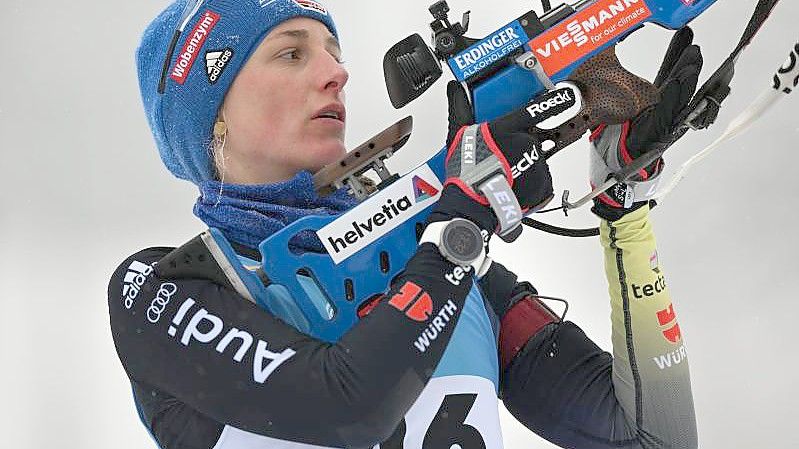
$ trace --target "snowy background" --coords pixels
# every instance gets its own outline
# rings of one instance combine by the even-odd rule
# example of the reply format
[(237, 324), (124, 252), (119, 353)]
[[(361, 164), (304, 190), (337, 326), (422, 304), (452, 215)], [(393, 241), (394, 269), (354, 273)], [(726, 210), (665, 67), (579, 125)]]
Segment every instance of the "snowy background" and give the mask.
[[(167, 4), (164, 0), (35, 2), (3, 2), (0, 31), (4, 43), (0, 74), (0, 186), (0, 432), (3, 448), (154, 448), (135, 414), (126, 377), (115, 354), (108, 326), (106, 287), (110, 273), (125, 256), (147, 246), (180, 244), (204, 228), (190, 211), (198, 192), (193, 185), (173, 179), (160, 163), (140, 103), (133, 62), (134, 49), (146, 24)], [(762, 123), (699, 166), (653, 214), (663, 263), (689, 351), (701, 444), (703, 448), (795, 447), (793, 412), (798, 399), (796, 331), (798, 311), (795, 261), (799, 242), (796, 232), (797, 152), (799, 95), (779, 104)], [(391, 108), (383, 83), (381, 61), (386, 48), (412, 32), (428, 36), (428, 0), (398, 2), (342, 0), (327, 2), (338, 23), (350, 78), (348, 89), (348, 147), (353, 147), (409, 113), (415, 117), (415, 131), (408, 145), (392, 160), (394, 169), (405, 170), (434, 152), (443, 142), (446, 112), (444, 80), (401, 112)], [(530, 231), (512, 247), (493, 245), (495, 257), (532, 281), (544, 293), (570, 299), (570, 317), (602, 346), (610, 349), (609, 309), (598, 241), (570, 240)], [(799, 1), (785, 0), (739, 64), (733, 91), (716, 128), (687, 136), (668, 155), (671, 171), (720, 133), (729, 120), (770, 83), (771, 75), (798, 37)], [(732, 50), (756, 2), (752, 0), (721, 0), (693, 24), (710, 70)], [(467, 9), (472, 11), (471, 35), (484, 35), (539, 4), (529, 1), (450, 0), (454, 19)], [(652, 25), (619, 46), (621, 60), (631, 71), (653, 79), (671, 34)], [(587, 176), (587, 146), (581, 142), (551, 162), (557, 189), (584, 193)], [(552, 448), (505, 414), (503, 418), (505, 445), (510, 448)], [(585, 210), (567, 220), (555, 214), (547, 221), (574, 226), (592, 226), (596, 220)]]

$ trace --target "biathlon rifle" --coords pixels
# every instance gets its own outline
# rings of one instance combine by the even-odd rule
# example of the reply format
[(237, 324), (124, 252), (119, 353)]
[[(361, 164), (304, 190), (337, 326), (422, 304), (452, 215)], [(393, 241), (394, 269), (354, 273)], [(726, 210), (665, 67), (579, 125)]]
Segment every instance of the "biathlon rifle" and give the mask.
[[(390, 99), (395, 107), (402, 107), (422, 95), (443, 74), (442, 62), (467, 89), (477, 122), (487, 121), (526, 105), (538, 105), (541, 118), (534, 131), (551, 142), (543, 157), (551, 157), (601, 123), (623, 123), (659, 99), (655, 86), (623, 69), (616, 57), (613, 46), (649, 22), (674, 31), (681, 28), (715, 4), (717, 0), (582, 0), (552, 8), (548, 0), (543, 0), (544, 15), (529, 11), (480, 40), (467, 37), (470, 15), (465, 13), (460, 23), (449, 22), (447, 2), (439, 1), (431, 5), (433, 39), (431, 47), (416, 33), (391, 48), (384, 58), (384, 71)], [(358, 320), (358, 309), (386, 291), (391, 281), (414, 254), (423, 223), (443, 188), (445, 148), (403, 176), (390, 172), (383, 162), (407, 142), (413, 126), (410, 116), (348, 153), (344, 159), (321, 170), (313, 178), (319, 193), (347, 187), (362, 203), (338, 217), (313, 216), (299, 220), (260, 244), (261, 265), (249, 269), (236, 265), (226, 274), (238, 291), (269, 311), (277, 305), (265, 303), (258, 291), (271, 284), (279, 284), (290, 291), (307, 323), (300, 327), (311, 329), (316, 336), (334, 342)], [(698, 91), (689, 108), (685, 127), (703, 129), (715, 121), (721, 104), (729, 93), (735, 62), (763, 24), (779, 0), (761, 0), (735, 51)], [(222, 259), (235, 260), (235, 253), (219, 231), (212, 229), (197, 238), (197, 244), (205, 246), (220, 264)], [(293, 236), (306, 231), (316, 232), (328, 253), (295, 253), (290, 243)], [(780, 76), (781, 82), (796, 85), (796, 70), (792, 67), (789, 75)], [(372, 169), (381, 181), (375, 187), (363, 175)], [(572, 235), (595, 235), (594, 229), (568, 233)], [(564, 196), (564, 208), (573, 207)], [(614, 182), (627, 180), (622, 174)]]

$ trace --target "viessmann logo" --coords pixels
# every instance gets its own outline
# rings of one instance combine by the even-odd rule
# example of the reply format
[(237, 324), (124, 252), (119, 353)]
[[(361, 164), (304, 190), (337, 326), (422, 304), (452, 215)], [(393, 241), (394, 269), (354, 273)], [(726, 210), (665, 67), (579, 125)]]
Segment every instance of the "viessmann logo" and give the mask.
[(319, 230), (317, 234), (336, 265), (388, 233), (419, 213), (437, 199), (442, 187), (440, 182), (428, 165), (425, 164), (410, 175), (405, 176), (345, 214), (332, 223)]
[(531, 40), (529, 43), (548, 75), (553, 75), (618, 36), (633, 28), (651, 16), (652, 14), (644, 0), (600, 0), (575, 14), (571, 20), (564, 21)]

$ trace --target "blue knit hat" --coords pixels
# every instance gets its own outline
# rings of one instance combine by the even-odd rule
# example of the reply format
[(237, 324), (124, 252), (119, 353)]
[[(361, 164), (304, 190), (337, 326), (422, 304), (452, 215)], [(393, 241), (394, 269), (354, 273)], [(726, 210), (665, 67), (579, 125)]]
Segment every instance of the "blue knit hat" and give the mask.
[(271, 29), (285, 21), (297, 17), (308, 17), (324, 23), (333, 35), (338, 37), (331, 15), (321, 3), (311, 0), (175, 0), (145, 29), (136, 57), (140, 88), (145, 110), (163, 162), (176, 177), (198, 184), (214, 177), (211, 149), (212, 129), (225, 95), (238, 72)]

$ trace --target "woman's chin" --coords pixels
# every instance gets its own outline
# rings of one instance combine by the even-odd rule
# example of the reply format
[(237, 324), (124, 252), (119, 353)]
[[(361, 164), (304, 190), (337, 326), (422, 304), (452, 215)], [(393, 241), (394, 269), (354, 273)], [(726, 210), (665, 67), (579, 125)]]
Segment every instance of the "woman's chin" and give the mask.
[(336, 162), (343, 158), (346, 154), (346, 148), (343, 142), (336, 139), (335, 141), (331, 141), (319, 146), (315, 151), (310, 151), (308, 154), (312, 156), (308, 161), (310, 167), (315, 168), (311, 171), (315, 172), (319, 170), (323, 167)]

